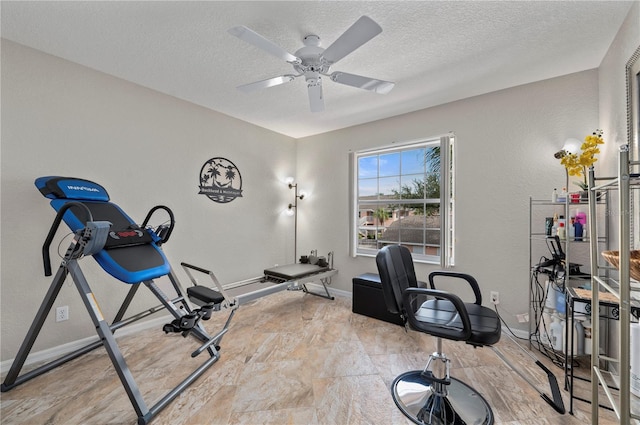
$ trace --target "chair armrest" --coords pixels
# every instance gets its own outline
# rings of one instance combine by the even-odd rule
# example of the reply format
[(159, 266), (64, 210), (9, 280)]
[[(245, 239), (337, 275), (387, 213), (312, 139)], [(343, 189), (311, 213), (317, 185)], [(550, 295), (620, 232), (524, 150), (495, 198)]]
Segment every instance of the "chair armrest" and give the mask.
[[(437, 303), (441, 303), (443, 307), (453, 306), (459, 318), (457, 322), (458, 326), (454, 326), (450, 325), (450, 319), (446, 322), (442, 321), (437, 321), (438, 308), (429, 308), (429, 312), (434, 313), (434, 321), (419, 320), (411, 307), (405, 313), (412, 328), (421, 332), (448, 339), (466, 341), (471, 337), (472, 331), (469, 315), (463, 302), (457, 295), (445, 291), (434, 289), (409, 287), (403, 293), (403, 306), (411, 306), (415, 304), (413, 301), (417, 296), (427, 296), (436, 297), (437, 300), (427, 301), (433, 304), (429, 307), (437, 307)], [(450, 318), (452, 310), (448, 308), (449, 313), (447, 316), (447, 311), (442, 310), (442, 314)]]
[(434, 278), (437, 276), (441, 276), (461, 279), (465, 280), (469, 284), (473, 291), (476, 299), (474, 304), (482, 305), (482, 296), (480, 291), (479, 286), (475, 278), (468, 274), (456, 272), (448, 271), (434, 271), (429, 274), (428, 278), (431, 288), (435, 290)]

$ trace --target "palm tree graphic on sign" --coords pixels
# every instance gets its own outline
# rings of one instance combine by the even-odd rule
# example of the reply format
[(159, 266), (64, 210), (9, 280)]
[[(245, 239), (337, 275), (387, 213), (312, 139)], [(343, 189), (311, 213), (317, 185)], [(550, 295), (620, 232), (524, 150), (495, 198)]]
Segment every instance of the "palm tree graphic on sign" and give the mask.
[(206, 162), (202, 168), (200, 176), (200, 182), (201, 194), (206, 194), (208, 197), (217, 202), (228, 202), (241, 195), (241, 188), (242, 184), (240, 174), (236, 166), (230, 161), (224, 158), (213, 158)]

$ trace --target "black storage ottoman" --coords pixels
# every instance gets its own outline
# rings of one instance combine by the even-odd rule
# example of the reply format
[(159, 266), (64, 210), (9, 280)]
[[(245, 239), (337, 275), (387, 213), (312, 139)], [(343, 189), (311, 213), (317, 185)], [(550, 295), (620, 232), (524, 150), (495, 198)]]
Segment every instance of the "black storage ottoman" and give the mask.
[(388, 322), (393, 324), (404, 325), (399, 314), (392, 314), (387, 310), (380, 281), (379, 275), (374, 273), (366, 273), (353, 278), (352, 299), (352, 311), (356, 313)]

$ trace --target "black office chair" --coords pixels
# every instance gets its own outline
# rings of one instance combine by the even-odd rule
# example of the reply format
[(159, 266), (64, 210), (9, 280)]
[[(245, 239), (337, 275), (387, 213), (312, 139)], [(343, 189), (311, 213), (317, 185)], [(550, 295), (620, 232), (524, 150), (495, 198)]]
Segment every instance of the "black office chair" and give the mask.
[[(477, 281), (470, 275), (446, 271), (432, 272), (429, 276), (430, 288), (419, 288), (410, 251), (405, 246), (391, 245), (380, 249), (376, 259), (386, 305), (389, 311), (400, 315), (411, 328), (437, 337), (437, 347), (423, 370), (405, 372), (396, 378), (392, 385), (392, 396), (399, 409), (416, 424), (442, 425), (447, 424), (492, 424), (494, 420), (492, 410), (484, 398), (468, 385), (450, 376), (450, 361), (442, 351), (442, 339), (463, 341), (475, 347), (492, 345), (499, 341), (501, 334), (501, 323), (495, 311), (481, 305), (482, 299)], [(465, 280), (472, 288), (476, 298), (475, 303), (465, 303), (457, 295), (436, 289), (434, 280), (439, 277)]]

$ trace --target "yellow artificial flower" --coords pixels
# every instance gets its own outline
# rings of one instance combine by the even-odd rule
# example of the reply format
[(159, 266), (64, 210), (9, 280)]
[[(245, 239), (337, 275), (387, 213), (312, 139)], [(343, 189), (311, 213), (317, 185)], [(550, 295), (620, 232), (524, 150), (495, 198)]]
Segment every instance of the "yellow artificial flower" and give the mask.
[(560, 156), (561, 163), (566, 169), (569, 176), (583, 177), (583, 181), (575, 183), (578, 185), (585, 191), (588, 187), (586, 179), (586, 169), (594, 164), (597, 160), (596, 155), (600, 153), (599, 145), (604, 144), (604, 141), (602, 137), (603, 132), (599, 129), (584, 138), (584, 142), (581, 146), (581, 154), (570, 153), (563, 150)]

